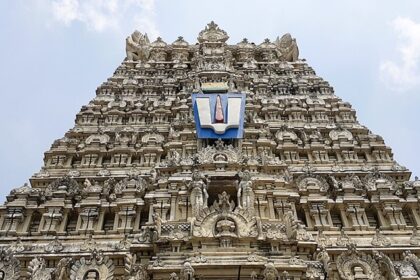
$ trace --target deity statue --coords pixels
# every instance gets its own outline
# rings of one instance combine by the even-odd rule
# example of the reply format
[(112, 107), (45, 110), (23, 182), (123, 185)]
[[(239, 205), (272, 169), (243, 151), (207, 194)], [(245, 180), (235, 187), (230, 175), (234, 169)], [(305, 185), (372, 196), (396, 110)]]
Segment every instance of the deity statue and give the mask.
[(185, 262), (181, 271), (181, 276), (183, 280), (192, 280), (194, 279), (195, 271), (193, 267), (191, 266), (190, 262)]
[(195, 216), (199, 214), (201, 210), (208, 207), (208, 202), (207, 184), (204, 182), (207, 181), (201, 173), (197, 170), (195, 170), (192, 175), (192, 179), (188, 186), (188, 188), (191, 192), (190, 196), (190, 200), (192, 207), (192, 212), (193, 216)]
[(70, 275), (70, 267), (73, 263), (73, 262), (72, 258), (68, 257), (64, 258), (62, 258), (58, 263), (55, 272), (55, 279), (58, 280), (62, 280), (69, 279)]
[(281, 38), (277, 37), (275, 44), (277, 45), (279, 54), (277, 55), (282, 58), (282, 60), (289, 62), (294, 62), (298, 60), (299, 52), (298, 45), (297, 47), (296, 39), (292, 38), (290, 34), (286, 32), (286, 34), (281, 37)]
[(147, 34), (142, 34), (138, 31), (136, 29), (136, 31), (132, 33), (132, 35), (127, 37), (126, 40), (126, 50), (127, 60), (132, 61), (145, 61), (149, 56), (150, 50), (149, 46), (150, 42), (148, 38)]
[(252, 184), (251, 177), (249, 171), (245, 171), (245, 172), (239, 174), (241, 180), (237, 185), (237, 199), (238, 207), (241, 208), (245, 208), (250, 210), (254, 208), (254, 194), (252, 188)]
[(267, 262), (269, 263), (265, 264), (265, 268), (263, 272), (264, 280), (275, 280), (277, 279), (279, 275), (278, 270), (277, 270), (272, 262)]

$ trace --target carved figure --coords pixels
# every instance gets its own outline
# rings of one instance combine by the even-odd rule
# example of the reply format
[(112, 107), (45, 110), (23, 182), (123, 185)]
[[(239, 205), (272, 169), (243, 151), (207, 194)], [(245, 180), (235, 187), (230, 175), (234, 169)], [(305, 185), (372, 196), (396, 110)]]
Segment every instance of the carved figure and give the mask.
[(205, 179), (203, 175), (197, 170), (195, 170), (192, 175), (192, 181), (190, 182), (188, 187), (191, 193), (190, 195), (190, 199), (192, 207), (192, 211), (193, 215), (194, 216), (198, 215), (201, 210), (208, 207), (208, 200), (207, 185), (204, 181)]
[(296, 39), (292, 38), (290, 34), (286, 32), (281, 38), (277, 37), (275, 44), (277, 45), (279, 54), (278, 54), (282, 59), (283, 60), (289, 62), (294, 62), (298, 60), (299, 52), (298, 45), (297, 47)]
[(241, 181), (237, 185), (237, 201), (238, 207), (247, 209), (252, 210), (254, 207), (254, 193), (252, 188), (252, 184), (251, 177), (249, 171), (246, 171), (238, 175), (241, 177)]
[(268, 262), (270, 263), (265, 264), (265, 268), (263, 273), (264, 279), (265, 280), (275, 280), (277, 279), (279, 275), (278, 270), (277, 270), (272, 262)]
[(36, 256), (29, 264), (28, 271), (29, 269), (31, 280), (52, 280), (52, 273), (53, 269), (46, 268), (46, 266), (45, 259), (37, 257)]
[(70, 267), (73, 263), (73, 262), (72, 258), (68, 257), (67, 258), (63, 258), (58, 262), (57, 267), (54, 274), (55, 274), (55, 280), (65, 280), (69, 279), (70, 275)]
[(136, 30), (131, 35), (126, 38), (126, 50), (127, 60), (132, 61), (144, 61), (148, 59), (150, 52), (149, 44), (150, 44), (147, 34), (143, 34)]
[(185, 262), (181, 271), (181, 274), (182, 280), (192, 280), (194, 279), (195, 271), (194, 269), (189, 262)]

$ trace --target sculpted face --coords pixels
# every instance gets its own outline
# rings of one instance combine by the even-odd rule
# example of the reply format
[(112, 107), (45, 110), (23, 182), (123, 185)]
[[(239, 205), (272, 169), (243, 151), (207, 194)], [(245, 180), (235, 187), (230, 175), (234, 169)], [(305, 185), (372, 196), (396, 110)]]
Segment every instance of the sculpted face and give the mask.
[(133, 32), (132, 37), (135, 42), (139, 42), (141, 38), (141, 34), (140, 32), (136, 30), (137, 31)]

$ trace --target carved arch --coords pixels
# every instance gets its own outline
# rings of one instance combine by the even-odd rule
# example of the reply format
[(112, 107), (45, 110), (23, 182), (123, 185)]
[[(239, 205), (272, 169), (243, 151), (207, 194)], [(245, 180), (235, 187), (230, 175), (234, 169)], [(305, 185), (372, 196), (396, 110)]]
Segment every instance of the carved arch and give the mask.
[(3, 278), (0, 278), (0, 279), (9, 280), (19, 280), (20, 278), (20, 263), (12, 254), (9, 250), (0, 249), (0, 270), (2, 273)]
[(111, 259), (110, 260), (107, 256), (103, 256), (102, 252), (97, 252), (95, 249), (92, 253), (91, 257), (87, 260), (84, 256), (79, 260), (75, 262), (71, 269), (70, 280), (85, 280), (85, 276), (90, 272), (94, 271), (98, 272), (99, 279), (104, 280), (109, 280), (113, 279), (114, 275), (114, 271), (115, 267)]
[(375, 260), (371, 256), (361, 252), (357, 252), (355, 244), (350, 244), (348, 247), (349, 250), (339, 255), (336, 262), (339, 274), (341, 279), (346, 280), (355, 280), (356, 272), (355, 268), (361, 268), (365, 278), (363, 279), (374, 280), (384, 280), (380, 272), (379, 267)]
[(242, 211), (238, 209), (232, 212), (224, 212), (214, 211), (203, 215), (203, 212), (197, 219), (193, 225), (193, 236), (200, 237), (215, 237), (216, 234), (215, 229), (217, 222), (224, 219), (234, 221), (236, 228), (236, 233), (238, 237), (257, 237), (258, 233), (257, 226), (255, 218), (251, 218), (246, 215), (243, 215)]
[(316, 188), (320, 190), (318, 191), (324, 192), (328, 191), (329, 187), (329, 185), (326, 180), (322, 177), (318, 175), (312, 174), (305, 174), (300, 176), (296, 179), (296, 183), (299, 191), (307, 191), (309, 187), (310, 188)]

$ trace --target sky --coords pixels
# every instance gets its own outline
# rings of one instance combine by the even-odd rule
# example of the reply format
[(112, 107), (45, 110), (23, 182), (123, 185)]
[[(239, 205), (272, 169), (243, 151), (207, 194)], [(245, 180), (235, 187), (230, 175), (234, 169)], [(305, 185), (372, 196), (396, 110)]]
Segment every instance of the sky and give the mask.
[(82, 106), (94, 98), (96, 88), (110, 76), (125, 57), (125, 38), (136, 29), (147, 33), (152, 40), (160, 36), (168, 43), (172, 43), (178, 36), (182, 36), (190, 43), (195, 43), (198, 34), (212, 19), (230, 35), (229, 44), (235, 44), (245, 37), (259, 45), (266, 38), (274, 39), (288, 32), (297, 39), (301, 58), (305, 58), (319, 76), (330, 82), (338, 96), (351, 103), (356, 110), (359, 122), (368, 127), (373, 133), (381, 135), (393, 151), (395, 159), (413, 172), (413, 177), (420, 174), (420, 107), (420, 0), (389, 1), (362, 0), (342, 1), (316, 0), (283, 1), (275, 0), (236, 1), (162, 0), (0, 0), (0, 102), (3, 106), (0, 112), (0, 202), (14, 188), (21, 186), (43, 165), (43, 153), (49, 149), (54, 140), (62, 137), (74, 124), (75, 116)]

